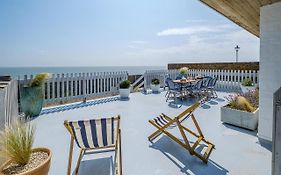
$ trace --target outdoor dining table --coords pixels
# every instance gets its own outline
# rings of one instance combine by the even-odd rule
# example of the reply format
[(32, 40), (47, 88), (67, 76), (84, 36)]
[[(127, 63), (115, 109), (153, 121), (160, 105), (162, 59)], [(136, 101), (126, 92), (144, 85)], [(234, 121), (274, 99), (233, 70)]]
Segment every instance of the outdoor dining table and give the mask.
[(182, 85), (190, 83), (197, 81), (193, 79), (187, 79), (185, 80), (173, 80), (174, 83), (177, 83)]
[(181, 97), (182, 101), (185, 95), (184, 94), (184, 88), (186, 88), (191, 85), (191, 83), (198, 81), (194, 79), (187, 79), (181, 80), (183, 79), (179, 80), (173, 80), (173, 82), (179, 85), (180, 85), (181, 95)]

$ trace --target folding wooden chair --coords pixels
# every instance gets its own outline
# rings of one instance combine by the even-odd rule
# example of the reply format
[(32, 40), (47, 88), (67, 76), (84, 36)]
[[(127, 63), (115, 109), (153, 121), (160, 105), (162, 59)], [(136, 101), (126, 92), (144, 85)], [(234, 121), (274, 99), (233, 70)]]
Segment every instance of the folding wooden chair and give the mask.
[[(116, 117), (86, 120), (74, 121), (64, 121), (64, 125), (70, 134), (71, 138), (68, 164), (67, 175), (71, 174), (72, 157), (74, 140), (80, 149), (80, 153), (75, 170), (75, 174), (77, 175), (82, 158), (86, 151), (93, 150), (107, 151), (110, 149), (114, 149), (115, 153), (115, 161), (114, 159), (115, 167), (115, 174), (122, 175), (122, 167), (121, 144), (121, 137), (120, 120), (120, 116)], [(117, 159), (118, 156), (118, 161)]]
[[(194, 111), (199, 107), (202, 100), (205, 100), (203, 99), (202, 99), (184, 111), (173, 119), (162, 113), (160, 116), (148, 121), (152, 124), (152, 125), (159, 129), (152, 134), (147, 138), (151, 141), (153, 140), (163, 133), (165, 134), (184, 148), (189, 151), (190, 154), (195, 156), (202, 160), (205, 163), (207, 163), (212, 150), (215, 146), (215, 145), (205, 139), (203, 134), (196, 119), (194, 115)], [(182, 122), (189, 118), (191, 118), (196, 128), (198, 133), (194, 132), (188, 128), (182, 125)], [(166, 130), (169, 129), (174, 128), (176, 127), (178, 128), (183, 139), (183, 141), (182, 141)], [(203, 154), (196, 152), (196, 149), (198, 145), (203, 142), (208, 146), (204, 153)], [(197, 140), (192, 144), (190, 142), (186, 134), (186, 132), (187, 132), (194, 136)]]

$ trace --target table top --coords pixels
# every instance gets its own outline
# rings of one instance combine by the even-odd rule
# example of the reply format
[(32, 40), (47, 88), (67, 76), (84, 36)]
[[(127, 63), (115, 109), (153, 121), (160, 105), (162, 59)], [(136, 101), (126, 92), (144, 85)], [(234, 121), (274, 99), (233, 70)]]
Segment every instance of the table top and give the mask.
[(184, 83), (182, 84), (194, 82), (197, 80), (191, 79), (185, 79), (187, 80), (182, 81), (184, 80), (173, 80), (174, 83)]

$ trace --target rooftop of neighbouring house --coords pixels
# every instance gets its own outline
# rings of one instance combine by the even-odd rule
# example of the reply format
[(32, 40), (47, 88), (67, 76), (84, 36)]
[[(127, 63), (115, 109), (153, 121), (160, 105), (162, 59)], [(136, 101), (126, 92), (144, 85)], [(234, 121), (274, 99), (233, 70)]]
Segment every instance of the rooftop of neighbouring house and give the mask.
[[(194, 175), (218, 175), (231, 174), (250, 175), (248, 174), (261, 175), (270, 174), (271, 170), (271, 152), (270, 145), (260, 143), (255, 132), (224, 124), (220, 120), (220, 107), (227, 103), (224, 98), (229, 93), (222, 92), (218, 92), (218, 98), (210, 100), (201, 105), (199, 109), (195, 111), (195, 115), (204, 134), (206, 139), (215, 144), (216, 148), (211, 153), (208, 164), (204, 164), (201, 160), (191, 155), (185, 150), (166, 136), (162, 135), (152, 143), (148, 141), (147, 137), (156, 129), (147, 121), (163, 112), (174, 117), (196, 101), (193, 97), (184, 101), (170, 102), (165, 102), (165, 92), (157, 94), (132, 93), (128, 101), (119, 100), (116, 96), (103, 100), (89, 102), (85, 105), (76, 104), (71, 107), (67, 108), (62, 107), (43, 111), (42, 115), (34, 119), (32, 123), (36, 124), (36, 128), (35, 147), (47, 147), (51, 149), (53, 153), (52, 162), (49, 175), (61, 175), (66, 174), (67, 168), (70, 137), (63, 124), (64, 120), (73, 120), (115, 116), (121, 114), (122, 143), (123, 171), (123, 175), (172, 175), (179, 175), (183, 174)], [(85, 155), (81, 163), (79, 174), (88, 175), (105, 175), (112, 174), (113, 153), (105, 153), (107, 154), (89, 155)], [(75, 144), (73, 155), (72, 173), (74, 169), (79, 155), (78, 147)], [(185, 120), (184, 125), (192, 128), (190, 120)], [(175, 128), (173, 133), (179, 136)]]

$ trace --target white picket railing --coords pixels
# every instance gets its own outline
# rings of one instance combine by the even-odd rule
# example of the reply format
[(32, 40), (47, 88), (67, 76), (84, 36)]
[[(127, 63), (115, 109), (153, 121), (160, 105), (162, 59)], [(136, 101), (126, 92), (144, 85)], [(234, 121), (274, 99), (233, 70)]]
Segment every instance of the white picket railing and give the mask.
[[(120, 72), (105, 72), (83, 73), (78, 73), (54, 74), (46, 81), (45, 86), (45, 104), (62, 103), (73, 100), (79, 100), (91, 98), (96, 97), (114, 95), (118, 94), (119, 85), (121, 81), (128, 79), (128, 73), (124, 71)], [(19, 80), (21, 84), (26, 84), (35, 76), (33, 75), (29, 76), (25, 75), (23, 80)]]
[[(48, 80), (45, 85), (45, 99), (44, 103), (49, 105), (53, 104), (64, 103), (69, 101), (86, 99), (98, 97), (114, 95), (118, 94), (119, 85), (121, 81), (128, 79), (128, 73), (124, 71), (122, 72), (105, 72), (83, 73), (79, 73), (53, 74)], [(240, 83), (246, 78), (252, 79), (254, 83), (258, 84), (258, 72), (253, 70), (249, 71), (233, 70), (197, 70), (193, 69), (188, 71), (188, 76), (194, 77), (199, 75), (204, 76), (208, 76), (217, 77), (218, 79), (216, 86), (216, 90), (229, 91), (240, 91)], [(137, 83), (139, 88), (143, 85), (145, 90), (150, 88), (151, 80), (154, 78), (159, 78), (161, 87), (165, 87), (165, 79), (169, 77), (175, 79), (180, 72), (177, 70), (148, 70), (139, 78)], [(19, 81), (21, 85), (29, 82), (34, 76), (33, 74), (29, 76), (25, 75), (23, 79)], [(141, 80), (142, 82), (138, 82)]]
[[(236, 92), (240, 90), (240, 85), (242, 81), (246, 78), (250, 78), (255, 84), (258, 84), (258, 71), (254, 70), (245, 70), (247, 71), (241, 70), (206, 70), (192, 69), (188, 71), (188, 76), (192, 77), (199, 76), (206, 76), (217, 77), (218, 79), (216, 86), (217, 91), (218, 90), (227, 91), (231, 91)], [(151, 71), (146, 71), (144, 75), (144, 88), (149, 90), (151, 81), (154, 78), (158, 78), (160, 81), (160, 85), (161, 87), (165, 87), (165, 79), (168, 77), (175, 79), (179, 72), (178, 70), (152, 70), (154, 71), (149, 70)]]
[(18, 81), (16, 80), (10, 80), (12, 81), (0, 82), (0, 131), (4, 129), (5, 127), (10, 126), (13, 122), (18, 116), (19, 115), (18, 106)]
[(175, 79), (176, 77), (179, 73), (179, 71), (177, 70), (147, 70), (144, 74), (144, 87), (145, 89), (149, 89), (151, 84), (152, 79), (156, 78), (160, 80), (160, 87), (165, 87), (165, 79), (169, 77), (170, 78)]

